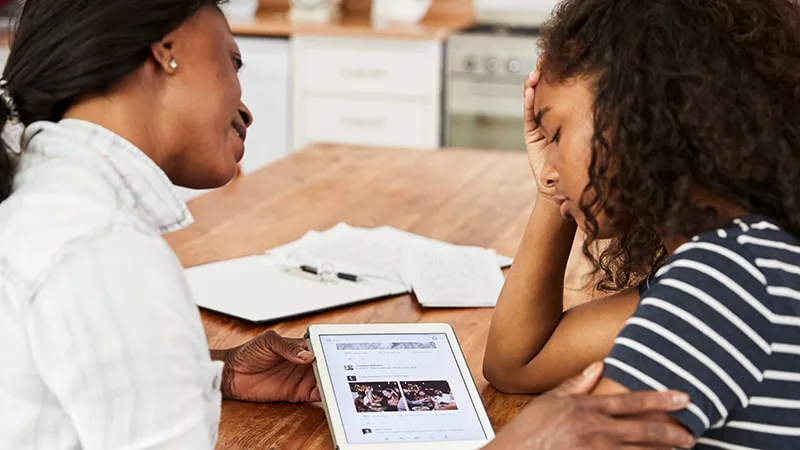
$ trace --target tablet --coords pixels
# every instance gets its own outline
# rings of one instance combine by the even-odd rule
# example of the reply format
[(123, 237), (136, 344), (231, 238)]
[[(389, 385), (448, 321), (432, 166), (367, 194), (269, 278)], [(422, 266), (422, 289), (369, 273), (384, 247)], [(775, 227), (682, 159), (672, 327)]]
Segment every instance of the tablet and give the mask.
[(452, 327), (446, 324), (371, 324), (367, 325), (312, 325), (305, 336), (310, 348), (316, 356), (315, 372), (336, 449), (344, 450), (439, 449), (480, 449), (494, 437), (494, 433)]

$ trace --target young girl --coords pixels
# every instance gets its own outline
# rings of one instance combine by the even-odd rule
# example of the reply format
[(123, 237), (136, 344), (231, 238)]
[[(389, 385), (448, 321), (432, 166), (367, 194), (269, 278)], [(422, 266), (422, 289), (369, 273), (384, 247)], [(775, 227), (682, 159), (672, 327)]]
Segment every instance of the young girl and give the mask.
[[(543, 30), (543, 59), (525, 87), (526, 137), (531, 164), (540, 188), (528, 226), (493, 319), (484, 364), (485, 375), (498, 389), (510, 392), (540, 392), (605, 356), (605, 376), (595, 393), (674, 389), (690, 393), (691, 405), (663, 420), (676, 420), (700, 437), (700, 446), (723, 448), (798, 448), (800, 416), (800, 100), (800, 6), (791, 0), (661, 0), (566, 0)], [(562, 313), (563, 276), (577, 225), (586, 233), (585, 254), (603, 239), (603, 252), (592, 260), (602, 277), (597, 286), (611, 295)]]

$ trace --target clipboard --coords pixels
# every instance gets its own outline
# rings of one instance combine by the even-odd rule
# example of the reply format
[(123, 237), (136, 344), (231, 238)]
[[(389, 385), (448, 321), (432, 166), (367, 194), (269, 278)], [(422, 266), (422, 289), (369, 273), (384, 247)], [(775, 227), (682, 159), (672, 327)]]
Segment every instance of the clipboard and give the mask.
[(403, 284), (377, 278), (354, 282), (343, 280), (329, 280), (286, 265), (268, 255), (259, 254), (240, 258), (225, 260), (184, 269), (189, 290), (197, 306), (252, 322), (268, 322), (372, 300), (407, 294), (410, 290)]

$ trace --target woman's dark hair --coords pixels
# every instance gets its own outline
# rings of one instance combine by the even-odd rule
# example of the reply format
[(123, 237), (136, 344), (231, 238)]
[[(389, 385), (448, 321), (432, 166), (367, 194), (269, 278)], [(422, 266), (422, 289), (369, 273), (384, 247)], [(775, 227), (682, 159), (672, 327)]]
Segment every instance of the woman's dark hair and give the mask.
[[(542, 73), (554, 83), (578, 78), (590, 81), (596, 94), (589, 180), (579, 205), (586, 217), (587, 239), (583, 249), (601, 275), (596, 288), (607, 291), (633, 287), (665, 261), (667, 253), (656, 232), (689, 237), (722, 225), (730, 218), (712, 208), (698, 206), (697, 194), (734, 204), (751, 212), (769, 217), (793, 234), (800, 236), (800, 7), (796, 0), (564, 0), (542, 31)], [(619, 235), (596, 257), (590, 250), (597, 241), (598, 214), (602, 211)]]
[[(176, 28), (203, 6), (210, 5), (218, 6), (226, 0), (27, 0), (22, 5), (12, 33), (10, 52), (3, 74), (7, 84), (6, 88), (13, 98), (20, 121), (25, 125), (41, 120), (58, 122), (74, 101), (79, 98), (108, 91), (121, 80), (141, 67), (150, 55), (150, 47)], [(9, 145), (4, 141), (0, 150), (0, 202), (11, 194), (16, 162)], [(4, 127), (10, 118), (11, 113), (4, 102), (0, 102), (0, 130)]]

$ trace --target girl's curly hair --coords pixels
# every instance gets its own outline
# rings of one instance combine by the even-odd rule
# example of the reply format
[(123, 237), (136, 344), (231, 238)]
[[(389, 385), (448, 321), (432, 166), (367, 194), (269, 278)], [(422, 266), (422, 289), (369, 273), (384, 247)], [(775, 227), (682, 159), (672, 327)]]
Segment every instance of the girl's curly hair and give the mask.
[[(591, 142), (590, 181), (579, 204), (587, 219), (584, 252), (603, 275), (596, 288), (607, 291), (633, 287), (665, 261), (667, 254), (657, 232), (690, 237), (723, 224), (725, 219), (712, 208), (698, 206), (693, 195), (698, 191), (774, 219), (791, 234), (800, 235), (800, 22), (800, 5), (794, 0), (564, 0), (542, 30), (542, 71), (549, 81), (561, 82), (576, 78), (588, 80), (594, 87), (594, 132)], [(598, 212), (603, 211), (618, 234), (598, 257), (589, 252), (598, 234)]]

